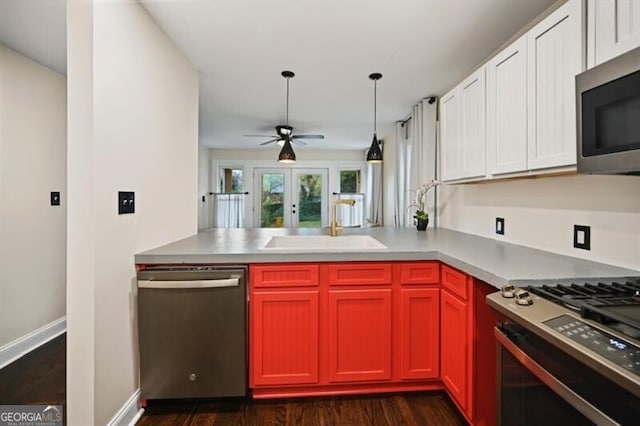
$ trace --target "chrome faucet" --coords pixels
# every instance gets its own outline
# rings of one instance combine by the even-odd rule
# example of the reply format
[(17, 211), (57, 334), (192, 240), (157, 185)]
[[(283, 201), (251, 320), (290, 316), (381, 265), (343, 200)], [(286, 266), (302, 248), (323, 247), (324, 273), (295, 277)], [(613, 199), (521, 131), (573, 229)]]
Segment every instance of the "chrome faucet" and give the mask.
[(356, 201), (352, 199), (339, 199), (334, 201), (333, 205), (332, 214), (330, 234), (333, 237), (337, 236), (339, 230), (343, 228), (337, 225), (336, 214), (336, 208), (338, 204), (345, 204), (350, 206), (354, 206)]

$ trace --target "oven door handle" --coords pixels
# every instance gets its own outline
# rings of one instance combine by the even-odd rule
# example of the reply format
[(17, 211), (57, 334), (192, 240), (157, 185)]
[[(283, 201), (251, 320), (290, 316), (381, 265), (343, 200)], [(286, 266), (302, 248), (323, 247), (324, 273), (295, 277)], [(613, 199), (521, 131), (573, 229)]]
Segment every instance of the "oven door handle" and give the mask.
[(594, 423), (600, 425), (621, 425), (616, 422), (561, 382), (530, 357), (515, 344), (498, 328), (494, 326), (494, 334), (498, 342), (532, 373), (541, 381), (560, 397)]

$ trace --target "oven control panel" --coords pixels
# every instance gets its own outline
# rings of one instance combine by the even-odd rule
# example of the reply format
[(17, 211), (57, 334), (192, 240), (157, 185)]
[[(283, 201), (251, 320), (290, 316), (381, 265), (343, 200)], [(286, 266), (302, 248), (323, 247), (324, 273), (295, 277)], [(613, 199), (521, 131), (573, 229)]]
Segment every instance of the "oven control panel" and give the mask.
[(594, 327), (569, 315), (563, 315), (546, 321), (543, 323), (572, 340), (604, 357), (610, 361), (640, 376), (640, 348), (637, 346), (615, 336)]

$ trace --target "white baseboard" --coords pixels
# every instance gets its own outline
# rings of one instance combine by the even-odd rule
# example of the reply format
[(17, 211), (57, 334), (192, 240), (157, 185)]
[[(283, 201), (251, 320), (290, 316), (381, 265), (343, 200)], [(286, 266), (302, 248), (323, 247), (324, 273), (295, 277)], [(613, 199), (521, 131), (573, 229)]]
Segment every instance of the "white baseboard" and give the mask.
[(44, 326), (1, 347), (0, 348), (0, 369), (1, 369), (37, 348), (62, 334), (66, 331), (66, 315)]
[(144, 410), (140, 404), (140, 389), (137, 389), (107, 424), (107, 426), (134, 426), (140, 418), (144, 412)]

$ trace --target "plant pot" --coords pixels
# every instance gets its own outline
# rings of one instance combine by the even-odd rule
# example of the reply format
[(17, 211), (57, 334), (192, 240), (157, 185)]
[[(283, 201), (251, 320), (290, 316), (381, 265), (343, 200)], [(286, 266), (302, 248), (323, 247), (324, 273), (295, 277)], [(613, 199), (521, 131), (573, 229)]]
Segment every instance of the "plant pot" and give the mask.
[(422, 219), (418, 219), (420, 218), (416, 219), (417, 223), (417, 225), (416, 226), (418, 231), (425, 231), (428, 225), (429, 221), (429, 219), (428, 218)]

